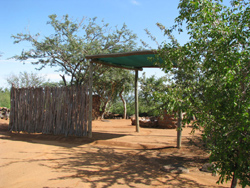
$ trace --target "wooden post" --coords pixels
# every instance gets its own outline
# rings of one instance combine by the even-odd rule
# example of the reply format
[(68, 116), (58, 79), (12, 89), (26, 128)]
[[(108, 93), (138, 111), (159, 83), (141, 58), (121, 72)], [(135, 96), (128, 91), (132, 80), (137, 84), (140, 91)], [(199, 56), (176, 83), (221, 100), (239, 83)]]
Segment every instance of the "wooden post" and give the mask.
[(238, 179), (237, 178), (235, 175), (235, 171), (233, 177), (233, 178), (231, 182), (231, 188), (236, 188)]
[(182, 110), (180, 110), (178, 111), (178, 115), (177, 130), (177, 148), (179, 148), (180, 150), (181, 146), (181, 142), (182, 130)]
[(139, 110), (138, 105), (139, 107), (138, 100), (138, 70), (136, 70), (135, 73), (135, 111), (136, 127), (136, 132), (139, 132), (140, 131), (139, 120)]
[(92, 138), (92, 93), (93, 77), (93, 64), (94, 63), (90, 62), (89, 78), (89, 115), (88, 128), (88, 132), (87, 134), (89, 138)]

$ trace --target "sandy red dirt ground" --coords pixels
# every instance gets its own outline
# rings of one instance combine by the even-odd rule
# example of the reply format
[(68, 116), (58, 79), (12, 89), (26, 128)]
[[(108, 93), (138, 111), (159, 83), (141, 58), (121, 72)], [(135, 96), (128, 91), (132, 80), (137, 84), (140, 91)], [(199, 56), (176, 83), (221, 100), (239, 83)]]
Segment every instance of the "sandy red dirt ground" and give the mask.
[[(114, 120), (102, 121), (98, 120), (93, 122), (93, 138), (83, 138), (36, 134), (8, 133), (8, 121), (0, 119), (0, 188), (17, 188), (41, 187), (45, 188), (88, 187), (96, 188), (119, 187), (178, 187), (229, 187), (231, 182), (221, 185), (215, 184), (219, 177), (199, 170), (208, 160), (208, 154), (198, 147), (199, 143), (200, 131), (191, 136), (191, 127), (184, 128), (182, 135), (182, 149), (176, 149), (176, 129), (161, 129), (141, 128), (139, 133), (135, 132), (135, 127), (131, 125), (131, 120)], [(189, 174), (173, 174), (162, 171), (162, 167), (169, 164), (179, 164), (189, 169)]]

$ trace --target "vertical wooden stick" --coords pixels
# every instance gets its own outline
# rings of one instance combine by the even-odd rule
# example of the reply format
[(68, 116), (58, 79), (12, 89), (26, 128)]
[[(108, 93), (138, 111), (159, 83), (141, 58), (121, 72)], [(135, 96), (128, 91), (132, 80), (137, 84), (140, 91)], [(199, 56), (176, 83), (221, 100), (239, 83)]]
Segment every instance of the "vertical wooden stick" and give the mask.
[(135, 73), (135, 110), (136, 126), (136, 132), (140, 132), (139, 119), (139, 110), (138, 106), (139, 108), (138, 97), (138, 70), (136, 70)]
[(179, 110), (178, 112), (178, 116), (177, 131), (177, 148), (181, 148), (181, 143), (182, 129), (182, 110)]
[(88, 137), (91, 138), (92, 138), (92, 93), (93, 77), (93, 64), (94, 63), (90, 62), (89, 78), (89, 114), (88, 129)]

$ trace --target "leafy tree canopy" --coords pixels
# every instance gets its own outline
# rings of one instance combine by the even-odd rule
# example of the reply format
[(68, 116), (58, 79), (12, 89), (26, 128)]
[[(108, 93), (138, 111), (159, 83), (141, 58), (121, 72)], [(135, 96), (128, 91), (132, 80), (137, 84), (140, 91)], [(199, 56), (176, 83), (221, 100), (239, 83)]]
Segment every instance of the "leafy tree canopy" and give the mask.
[(134, 84), (134, 76), (131, 71), (121, 69), (117, 68), (112, 68), (104, 74), (99, 77), (100, 78), (96, 80), (96, 84), (92, 87), (94, 87), (94, 91), (101, 97), (102, 103), (101, 108), (102, 106), (102, 112), (105, 113), (105, 110), (107, 106), (110, 102), (115, 102), (119, 96), (123, 102), (124, 106), (124, 115), (126, 118), (126, 103), (124, 97), (129, 92), (133, 89), (132, 85)]
[(168, 80), (167, 77), (163, 77), (157, 78), (156, 76), (146, 77), (146, 75), (144, 72), (142, 76), (139, 80), (140, 86), (139, 98), (140, 102), (140, 107), (141, 112), (145, 112), (153, 115), (157, 115), (159, 112), (159, 111), (163, 105), (163, 101), (161, 101), (158, 97), (157, 98), (155, 93), (159, 94), (159, 95), (163, 94), (164, 96), (166, 93), (167, 88), (167, 84)]
[[(25, 34), (21, 33), (11, 36), (15, 39), (14, 43), (18, 43), (24, 41), (30, 42), (33, 48), (27, 51), (23, 51), (21, 55), (15, 56), (16, 59), (23, 61), (29, 59), (34, 59), (32, 63), (40, 65), (40, 69), (41, 69), (47, 66), (58, 67), (58, 71), (61, 71), (65, 74), (61, 76), (65, 82), (65, 75), (71, 76), (70, 84), (80, 85), (86, 81), (88, 77), (89, 62), (85, 60), (85, 55), (102, 54), (119, 52), (132, 51), (137, 49), (135, 41), (138, 37), (130, 31), (124, 23), (121, 28), (117, 27), (113, 28), (103, 21), (99, 25), (97, 22), (97, 18), (92, 18), (88, 19), (84, 18), (80, 21), (72, 21), (67, 14), (62, 19), (58, 19), (55, 14), (49, 16), (48, 24), (52, 26), (54, 30), (54, 33), (39, 40), (39, 34), (33, 35), (29, 33)], [(94, 69), (97, 74), (101, 75), (107, 68), (95, 63)]]
[[(215, 169), (220, 174), (219, 183), (232, 179), (232, 187), (236, 187), (238, 178), (243, 187), (250, 184), (250, 95), (250, 60), (249, 56), (250, 52), (249, 38), (250, 34), (250, 5), (249, 0), (235, 0), (231, 1), (231, 6), (224, 6), (221, 0), (181, 0), (179, 4), (179, 15), (175, 20), (177, 24), (170, 28), (166, 28), (162, 25), (158, 23), (158, 25), (170, 39), (170, 43), (165, 43), (159, 51), (160, 56), (166, 61), (162, 66), (166, 73), (171, 72), (176, 75), (175, 84), (166, 96), (162, 95), (163, 100), (167, 100), (171, 101), (171, 110), (184, 108), (190, 114), (194, 114), (197, 118), (197, 122), (204, 130), (204, 138), (211, 153), (210, 159), (215, 165)], [(184, 24), (190, 37), (188, 42), (181, 46), (173, 35), (173, 31), (177, 30), (182, 34), (183, 28)], [(173, 69), (173, 61), (178, 68)]]
[[(103, 54), (138, 50), (136, 41), (138, 37), (130, 31), (124, 23), (120, 28), (117, 27), (113, 28), (103, 21), (101, 21), (99, 25), (97, 18), (92, 18), (88, 19), (84, 18), (80, 21), (72, 21), (67, 14), (62, 19), (58, 19), (55, 14), (49, 16), (48, 24), (53, 27), (54, 31), (51, 35), (39, 39), (39, 34), (33, 35), (29, 33), (25, 34), (21, 33), (11, 37), (15, 39), (14, 43), (18, 43), (24, 41), (30, 42), (33, 48), (27, 51), (23, 51), (21, 55), (15, 56), (16, 59), (23, 61), (29, 59), (35, 60), (31, 63), (39, 65), (41, 69), (47, 66), (57, 67), (59, 72), (60, 71), (65, 74), (61, 75), (64, 85), (80, 85), (88, 82), (89, 74), (89, 61), (85, 60), (85, 55)], [(121, 90), (121, 83), (125, 83), (130, 80), (129, 72), (125, 70), (119, 70), (98, 64), (93, 63), (93, 72), (94, 70), (93, 79), (94, 91), (101, 96), (102, 103), (105, 111), (106, 105), (112, 96), (120, 90)], [(70, 83), (66, 83), (65, 75), (70, 76), (71, 78)], [(121, 75), (124, 75), (123, 79), (120, 79)]]

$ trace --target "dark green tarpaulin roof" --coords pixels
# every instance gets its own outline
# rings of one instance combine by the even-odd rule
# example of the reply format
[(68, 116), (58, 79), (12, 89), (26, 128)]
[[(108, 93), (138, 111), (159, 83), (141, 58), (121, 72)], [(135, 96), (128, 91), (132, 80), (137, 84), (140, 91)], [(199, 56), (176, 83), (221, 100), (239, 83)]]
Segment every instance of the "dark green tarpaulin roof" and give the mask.
[(103, 64), (122, 68), (138, 70), (142, 70), (143, 67), (147, 68), (158, 67), (160, 66), (155, 65), (156, 60), (160, 63), (164, 62), (163, 61), (160, 57), (156, 59), (156, 51), (152, 50), (149, 50), (145, 51), (139, 51), (123, 53), (106, 54), (100, 55), (92, 55), (84, 56), (88, 59), (90, 59), (94, 62)]

